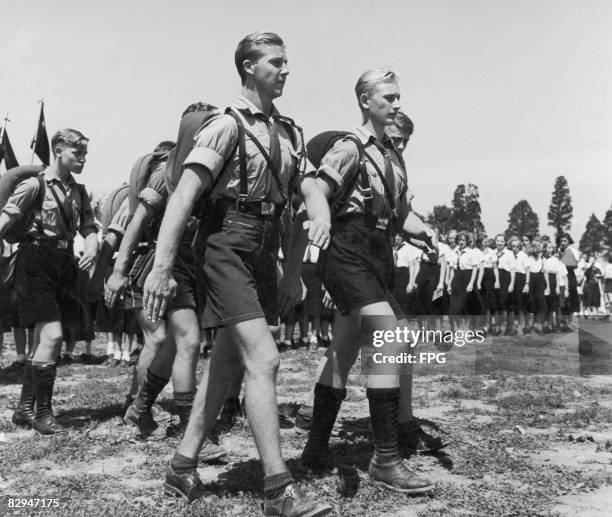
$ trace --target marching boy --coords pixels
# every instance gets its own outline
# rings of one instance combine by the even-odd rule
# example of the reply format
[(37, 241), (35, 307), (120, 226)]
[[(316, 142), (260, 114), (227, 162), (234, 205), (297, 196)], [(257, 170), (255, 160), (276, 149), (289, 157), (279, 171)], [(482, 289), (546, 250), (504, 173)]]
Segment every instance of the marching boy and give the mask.
[[(76, 182), (72, 174), (81, 174), (86, 161), (88, 139), (79, 131), (72, 129), (59, 130), (52, 138), (51, 145), (54, 159), (52, 164), (41, 173), (43, 181), (36, 177), (29, 178), (18, 185), (0, 214), (0, 239), (13, 224), (34, 209), (34, 218), (18, 251), (15, 286), (21, 323), (25, 327), (34, 324), (36, 340), (25, 366), (23, 386), (19, 404), (13, 416), (13, 422), (19, 425), (30, 426), (43, 436), (66, 432), (54, 417), (51, 405), (58, 355), (63, 341), (62, 321), (67, 323), (78, 314), (76, 294), (77, 280), (77, 268), (86, 271), (93, 267), (98, 249), (97, 230), (89, 198), (83, 185)], [(73, 255), (73, 241), (78, 230), (84, 240), (84, 251), (77, 263)], [(40, 210), (33, 205), (44, 187), (43, 203)]]

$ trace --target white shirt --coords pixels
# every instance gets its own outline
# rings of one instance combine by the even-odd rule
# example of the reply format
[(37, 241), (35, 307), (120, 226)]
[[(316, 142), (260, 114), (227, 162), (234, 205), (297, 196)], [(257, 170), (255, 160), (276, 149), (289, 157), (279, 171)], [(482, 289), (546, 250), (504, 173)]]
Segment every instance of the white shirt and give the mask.
[(468, 270), (472, 269), (476, 265), (474, 262), (473, 254), (469, 248), (465, 248), (461, 250), (458, 248), (450, 252), (447, 257), (447, 263), (452, 269)]
[(514, 257), (512, 252), (506, 248), (505, 248), (500, 251), (495, 250), (495, 254), (497, 258), (498, 268), (510, 272), (513, 270), (514, 261)]
[(409, 267), (411, 262), (417, 260), (421, 257), (422, 250), (408, 243), (404, 243), (397, 251), (397, 262), (396, 267)]
[(563, 265), (560, 261), (556, 256), (552, 256), (543, 259), (543, 269), (544, 273), (549, 274), (559, 274)]
[(521, 250), (514, 257), (513, 253), (513, 266), (512, 264), (513, 269), (516, 273), (520, 273), (525, 274), (526, 270), (528, 257), (526, 253)]
[(528, 256), (526, 264), (526, 269), (531, 273), (538, 273), (543, 271), (543, 261), (541, 257)]
[(484, 265), (485, 259), (483, 252), (478, 248), (470, 248), (470, 252), (472, 256), (473, 265), (477, 267), (480, 267)]

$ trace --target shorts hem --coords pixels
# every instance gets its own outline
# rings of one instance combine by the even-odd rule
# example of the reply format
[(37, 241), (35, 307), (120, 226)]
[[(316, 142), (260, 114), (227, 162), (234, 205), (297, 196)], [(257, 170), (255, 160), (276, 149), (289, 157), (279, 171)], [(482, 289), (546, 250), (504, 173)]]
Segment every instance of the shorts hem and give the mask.
[(258, 311), (256, 312), (248, 313), (225, 318), (220, 318), (210, 321), (204, 321), (201, 326), (202, 328), (207, 329), (213, 328), (222, 327), (229, 325), (260, 318), (267, 319), (263, 311)]

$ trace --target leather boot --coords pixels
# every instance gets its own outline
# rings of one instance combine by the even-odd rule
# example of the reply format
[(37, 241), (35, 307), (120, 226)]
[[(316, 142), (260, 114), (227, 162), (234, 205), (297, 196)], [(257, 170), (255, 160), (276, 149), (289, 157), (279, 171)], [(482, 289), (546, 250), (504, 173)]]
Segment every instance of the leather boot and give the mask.
[(377, 389), (367, 388), (367, 393), (372, 424), (375, 450), (369, 466), (369, 474), (374, 484), (398, 492), (408, 494), (421, 494), (431, 490), (435, 487), (428, 479), (420, 478), (413, 472), (406, 467), (399, 453), (397, 437), (400, 392), (399, 388), (381, 388)]
[(66, 433), (67, 429), (60, 425), (52, 414), (52, 397), (57, 368), (56, 363), (47, 363), (42, 365), (33, 364), (33, 381), (36, 400), (36, 405), (35, 418), (32, 423), (32, 427), (41, 435), (52, 435)]
[(22, 390), (19, 404), (12, 416), (12, 422), (16, 425), (30, 428), (35, 417), (35, 398), (32, 363), (29, 359), (25, 364), (23, 372), (23, 379)]

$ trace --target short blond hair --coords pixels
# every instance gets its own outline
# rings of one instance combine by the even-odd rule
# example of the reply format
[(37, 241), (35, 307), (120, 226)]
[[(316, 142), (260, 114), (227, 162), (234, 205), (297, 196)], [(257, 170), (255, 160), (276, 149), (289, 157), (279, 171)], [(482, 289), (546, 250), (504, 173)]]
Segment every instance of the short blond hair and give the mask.
[(380, 67), (382, 68), (371, 69), (367, 70), (359, 77), (355, 87), (355, 91), (359, 107), (363, 114), (365, 111), (361, 105), (360, 97), (365, 94), (368, 98), (373, 94), (378, 84), (398, 83), (398, 76), (396, 72), (386, 67)]

